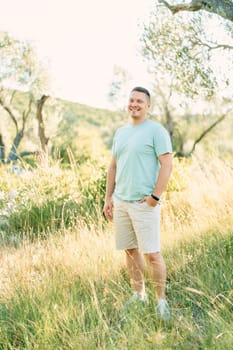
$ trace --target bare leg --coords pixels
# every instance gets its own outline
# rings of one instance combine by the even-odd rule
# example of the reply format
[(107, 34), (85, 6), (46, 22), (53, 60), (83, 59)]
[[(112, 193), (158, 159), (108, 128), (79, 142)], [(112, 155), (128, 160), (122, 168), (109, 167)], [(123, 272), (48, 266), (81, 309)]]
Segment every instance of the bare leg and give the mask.
[(145, 257), (148, 263), (152, 282), (153, 283), (155, 287), (155, 291), (157, 295), (158, 299), (165, 299), (165, 295), (166, 277), (166, 266), (164, 260), (162, 256), (158, 251), (157, 253), (153, 253), (145, 254)]
[(141, 254), (137, 248), (133, 249), (129, 249), (125, 251), (126, 253), (126, 262), (131, 281), (131, 284), (133, 288), (138, 294), (140, 297), (144, 298), (145, 293), (144, 272), (144, 262), (143, 258)]

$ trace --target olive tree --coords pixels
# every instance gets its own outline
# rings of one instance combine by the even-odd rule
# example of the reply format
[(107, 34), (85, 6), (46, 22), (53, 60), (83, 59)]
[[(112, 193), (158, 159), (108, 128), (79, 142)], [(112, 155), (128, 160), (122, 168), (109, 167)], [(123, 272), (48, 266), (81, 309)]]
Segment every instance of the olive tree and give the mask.
[[(143, 28), (142, 41), (142, 53), (145, 59), (148, 64), (151, 77), (154, 83), (154, 108), (153, 112), (161, 121), (168, 130), (171, 136), (176, 153), (181, 156), (190, 155), (194, 150), (197, 144), (217, 125), (228, 116), (228, 111), (231, 110), (231, 98), (224, 96), (224, 103), (220, 103), (221, 107), (213, 113), (212, 112), (215, 101), (219, 100), (217, 93), (219, 86), (219, 79), (215, 71), (214, 64), (211, 63), (211, 45), (206, 38), (207, 31), (203, 30), (204, 19), (196, 15), (194, 19), (181, 17), (171, 16), (166, 8), (159, 7), (157, 6), (151, 14), (150, 18)], [(226, 80), (225, 82), (220, 82), (226, 85), (230, 82)]]
[[(48, 76), (46, 71), (38, 59), (34, 49), (29, 42), (18, 40), (11, 37), (6, 33), (0, 33), (0, 64), (1, 68), (0, 77), (0, 105), (2, 110), (5, 113), (0, 120), (1, 133), (1, 157), (3, 158), (5, 152), (4, 135), (7, 134), (7, 129), (6, 116), (14, 128), (13, 137), (8, 155), (6, 160), (9, 162), (17, 160), (19, 156), (23, 156), (32, 152), (28, 151), (18, 153), (19, 146), (25, 134), (26, 129), (36, 112), (37, 107), (36, 102), (40, 97), (45, 89), (47, 89), (48, 81)], [(24, 92), (23, 98), (19, 99), (18, 94), (19, 91)]]

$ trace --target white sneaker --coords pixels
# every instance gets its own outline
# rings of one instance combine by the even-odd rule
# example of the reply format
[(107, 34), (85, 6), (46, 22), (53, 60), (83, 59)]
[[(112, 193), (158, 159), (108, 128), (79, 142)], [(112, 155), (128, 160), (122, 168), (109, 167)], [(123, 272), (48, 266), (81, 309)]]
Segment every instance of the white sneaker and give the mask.
[(148, 304), (149, 302), (147, 294), (146, 295), (145, 293), (143, 297), (138, 294), (138, 292), (134, 292), (131, 298), (126, 302), (125, 307), (127, 308), (129, 305), (137, 303)]
[(136, 312), (137, 314), (141, 312), (143, 312), (144, 308), (149, 303), (148, 297), (145, 293), (143, 297), (142, 297), (136, 292), (134, 292), (132, 296), (128, 299), (124, 305), (124, 315), (122, 319), (121, 318), (121, 323), (125, 323), (128, 322), (131, 312), (132, 314)]
[(158, 318), (165, 321), (169, 320), (171, 315), (170, 314), (170, 309), (169, 305), (165, 299), (159, 299), (158, 303), (156, 307), (156, 311)]

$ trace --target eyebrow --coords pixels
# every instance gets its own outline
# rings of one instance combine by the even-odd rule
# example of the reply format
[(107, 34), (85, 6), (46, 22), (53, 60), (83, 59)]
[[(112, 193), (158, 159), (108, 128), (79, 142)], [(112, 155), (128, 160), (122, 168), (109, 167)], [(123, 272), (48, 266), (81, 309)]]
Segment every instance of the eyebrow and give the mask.
[(142, 102), (145, 101), (139, 98), (134, 98), (132, 97), (128, 100), (132, 101), (135, 100), (139, 102)]

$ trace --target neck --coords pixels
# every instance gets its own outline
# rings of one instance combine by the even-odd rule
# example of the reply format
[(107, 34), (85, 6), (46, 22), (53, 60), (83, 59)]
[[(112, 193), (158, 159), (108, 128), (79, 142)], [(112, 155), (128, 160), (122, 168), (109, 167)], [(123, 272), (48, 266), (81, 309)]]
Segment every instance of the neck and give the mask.
[(147, 120), (148, 120), (147, 116), (143, 117), (145, 118), (141, 118), (139, 119), (130, 117), (130, 123), (133, 125), (137, 125), (142, 123), (146, 121)]

